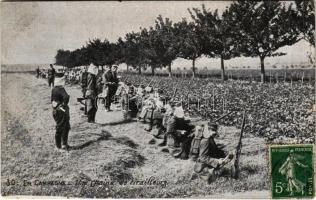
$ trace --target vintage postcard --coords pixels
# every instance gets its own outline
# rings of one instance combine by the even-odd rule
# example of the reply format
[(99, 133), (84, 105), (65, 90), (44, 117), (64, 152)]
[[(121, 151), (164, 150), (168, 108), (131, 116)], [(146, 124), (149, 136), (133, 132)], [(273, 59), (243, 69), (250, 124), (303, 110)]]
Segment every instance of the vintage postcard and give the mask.
[(35, 2), (1, 2), (1, 196), (8, 197), (115, 198), (207, 198), (228, 199), (313, 198), (315, 194), (314, 153), (315, 147), (315, 6), (313, 0), (281, 1), (246, 1), (155, 1)]

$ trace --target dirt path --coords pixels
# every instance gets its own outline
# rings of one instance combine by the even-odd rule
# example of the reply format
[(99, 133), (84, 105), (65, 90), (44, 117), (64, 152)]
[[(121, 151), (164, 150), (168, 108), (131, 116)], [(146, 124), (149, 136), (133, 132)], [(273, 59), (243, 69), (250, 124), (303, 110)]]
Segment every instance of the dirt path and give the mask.
[[(246, 135), (244, 139), (244, 148), (241, 159), (242, 168), (241, 179), (232, 181), (229, 177), (229, 166), (227, 166), (227, 174), (208, 185), (200, 180), (190, 181), (193, 166), (193, 162), (189, 160), (181, 160), (172, 158), (169, 154), (161, 152), (157, 145), (149, 145), (148, 141), (153, 138), (150, 134), (144, 131), (144, 125), (136, 122), (123, 122), (121, 111), (106, 112), (100, 107), (96, 118), (97, 124), (89, 124), (79, 109), (81, 105), (75, 101), (80, 95), (80, 89), (76, 86), (67, 86), (66, 90), (71, 96), (70, 102), (71, 128), (69, 139), (70, 144), (75, 150), (64, 153), (54, 150), (54, 123), (50, 101), (50, 92), (45, 79), (37, 79), (33, 76), (28, 74), (2, 74), (1, 107), (1, 133), (1, 161), (2, 183), (1, 187), (3, 195), (17, 194), (26, 195), (50, 195), (100, 197), (196, 197), (200, 196), (221, 195), (226, 192), (238, 192), (250, 190), (267, 190), (266, 170), (265, 145), (263, 140)], [(232, 148), (236, 142), (236, 129), (224, 127), (218, 140)], [(124, 180), (130, 184), (133, 180), (133, 185), (102, 185), (101, 183), (118, 182)], [(52, 180), (66, 183), (43, 185), (45, 181)], [(148, 179), (155, 180), (149, 184)], [(11, 181), (15, 179), (15, 186)], [(92, 184), (99, 180), (99, 184)], [(9, 179), (11, 185), (7, 185)], [(85, 181), (88, 185), (82, 185)], [(148, 181), (142, 183), (137, 181)], [(30, 182), (30, 186), (25, 183)], [(162, 184), (166, 181), (167, 185)]]

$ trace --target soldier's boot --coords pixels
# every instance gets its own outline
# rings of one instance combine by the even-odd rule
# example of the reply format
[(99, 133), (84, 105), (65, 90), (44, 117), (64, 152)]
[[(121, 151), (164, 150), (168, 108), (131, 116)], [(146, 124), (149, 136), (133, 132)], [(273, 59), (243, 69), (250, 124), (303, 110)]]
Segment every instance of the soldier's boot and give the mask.
[(211, 173), (209, 173), (209, 168), (207, 167), (205, 167), (200, 174), (199, 178), (200, 176), (200, 180), (201, 179), (207, 182), (208, 183), (210, 183), (210, 181), (212, 177)]
[(188, 157), (187, 153), (186, 152), (186, 145), (188, 145), (187, 142), (182, 142), (181, 144), (181, 148), (180, 152), (174, 154), (173, 156), (176, 158), (187, 159)]
[(204, 163), (198, 162), (196, 162), (194, 166), (194, 172), (199, 173), (203, 171), (205, 167), (206, 167), (208, 166)]
[(180, 157), (182, 153), (182, 149), (177, 147), (169, 147), (170, 155), (174, 157), (175, 158), (180, 158)]
[(217, 170), (213, 168), (210, 168), (206, 171), (208, 171), (209, 175), (208, 183), (210, 183), (215, 181), (219, 174)]
[(191, 176), (190, 180), (194, 180), (198, 178), (199, 177), (197, 173), (193, 172)]
[(163, 141), (162, 142), (157, 145), (161, 147), (162, 147), (167, 145), (167, 138), (166, 133), (163, 138)]
[(65, 151), (63, 149), (56, 147), (55, 146), (54, 151), (59, 153), (63, 153)]
[(151, 124), (147, 126), (144, 130), (148, 132), (151, 132), (152, 128), (152, 125)]
[(150, 142), (147, 143), (151, 144), (155, 144), (156, 142), (156, 140), (154, 138), (148, 141)]
[(61, 149), (67, 151), (70, 149), (69, 145), (62, 145)]
[(177, 158), (181, 158), (180, 157), (183, 151), (182, 150), (178, 152), (174, 152), (173, 154), (173, 157)]
[(162, 127), (157, 127), (158, 129), (157, 133), (153, 135), (155, 138), (160, 138), (162, 134), (163, 135), (165, 133), (165, 129)]

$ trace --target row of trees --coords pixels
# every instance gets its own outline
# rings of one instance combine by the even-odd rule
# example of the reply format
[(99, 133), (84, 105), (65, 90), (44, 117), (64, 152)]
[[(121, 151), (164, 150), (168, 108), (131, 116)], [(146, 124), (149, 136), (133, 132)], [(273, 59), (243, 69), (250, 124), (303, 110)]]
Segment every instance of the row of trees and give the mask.
[(264, 61), (266, 57), (277, 56), (281, 56), (286, 54), (277, 52), (281, 47), (294, 44), (302, 39), (308, 41), (311, 45), (315, 46), (315, 25), (314, 4), (313, 0), (296, 0), (295, 2), (289, 3), (282, 3), (278, 1), (234, 1), (221, 15), (217, 10), (211, 11), (206, 9), (203, 4), (201, 8), (196, 8), (188, 9), (192, 20), (187, 22), (186, 18), (179, 22), (175, 23), (168, 19), (159, 15), (155, 21), (155, 25), (148, 28), (140, 28), (140, 32), (135, 32), (127, 33), (124, 38), (119, 38), (116, 42), (112, 43), (107, 40), (102, 41), (99, 39), (90, 40), (82, 47), (73, 51), (63, 50), (58, 50), (56, 57), (56, 64), (71, 67), (92, 64), (100, 66), (124, 63), (136, 69), (141, 73), (141, 70), (150, 67), (154, 75), (156, 68), (167, 68), (171, 77), (171, 65), (174, 60), (179, 57), (192, 60), (192, 72), (194, 77), (196, 69), (195, 64), (197, 58), (203, 55), (212, 58), (220, 58), (221, 62), (222, 79), (226, 80), (224, 62), (235, 57), (241, 56), (252, 57), (259, 57), (261, 65), (261, 80), (265, 81), (265, 74)]

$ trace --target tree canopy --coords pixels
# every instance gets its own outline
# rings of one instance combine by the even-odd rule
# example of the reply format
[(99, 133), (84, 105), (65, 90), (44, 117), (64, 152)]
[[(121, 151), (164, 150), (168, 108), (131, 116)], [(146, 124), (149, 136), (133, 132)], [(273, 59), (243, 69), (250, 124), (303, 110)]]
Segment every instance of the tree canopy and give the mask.
[(56, 64), (65, 66), (70, 68), (78, 66), (93, 64), (97, 66), (112, 65), (114, 64), (125, 63), (141, 73), (141, 70), (150, 67), (154, 75), (156, 68), (167, 68), (171, 77), (171, 65), (173, 61), (179, 57), (190, 60), (192, 60), (192, 71), (194, 77), (195, 71), (195, 62), (200, 56), (204, 55), (210, 58), (219, 58), (221, 61), (222, 79), (225, 80), (224, 60), (228, 60), (238, 56), (253, 57), (260, 57), (262, 82), (265, 78), (264, 60), (266, 57), (286, 55), (278, 50), (282, 47), (294, 44), (302, 39), (308, 41), (311, 45), (315, 46), (315, 23), (314, 4), (313, 0), (296, 0), (292, 3), (286, 3), (279, 1), (243, 1), (239, 0), (234, 2), (220, 13), (218, 10), (207, 10), (203, 4), (201, 8), (192, 8), (188, 10), (191, 17), (190, 21), (183, 19), (179, 22), (173, 23), (169, 18), (165, 18), (160, 15), (156, 18), (155, 23), (151, 26), (147, 28), (142, 28), (137, 32), (130, 32), (119, 38), (116, 42), (111, 42), (106, 39), (102, 40), (98, 38), (90, 40), (82, 47), (71, 51), (69, 50), (59, 49), (55, 57)]

